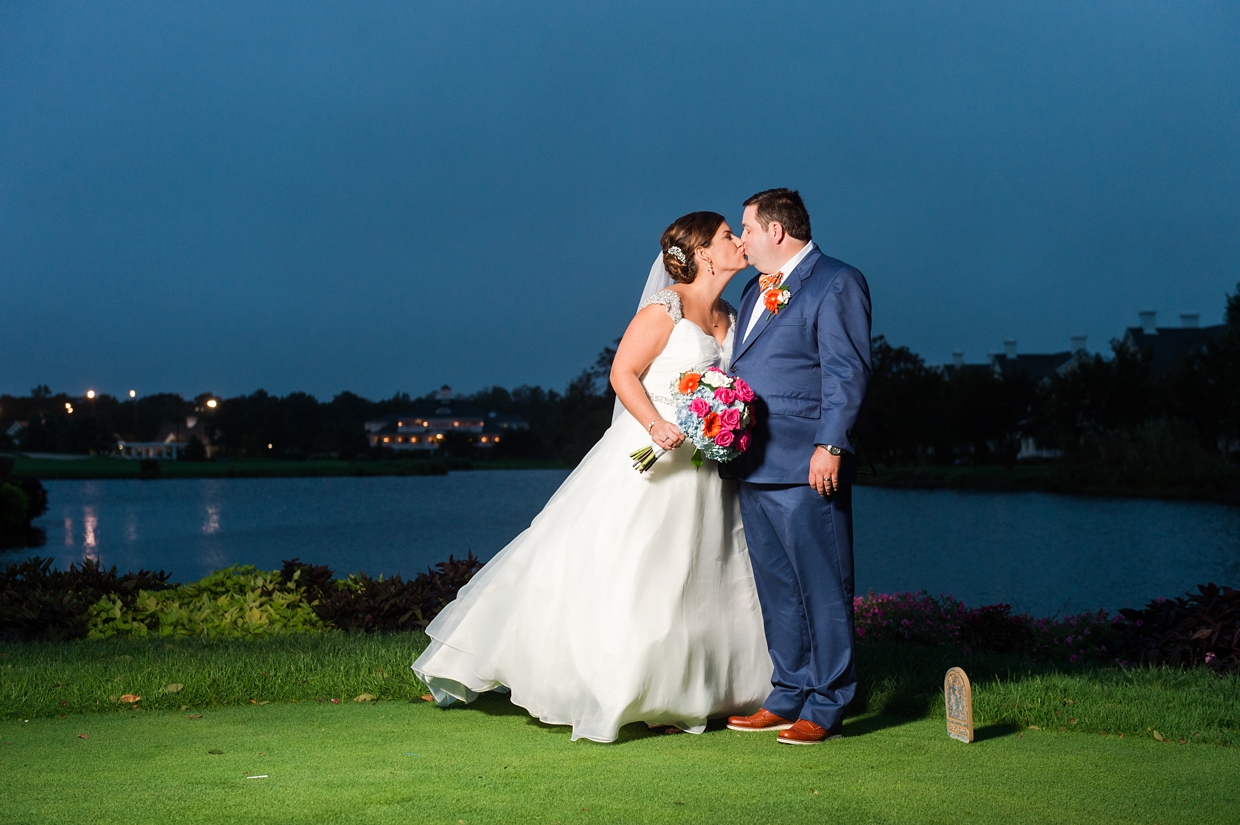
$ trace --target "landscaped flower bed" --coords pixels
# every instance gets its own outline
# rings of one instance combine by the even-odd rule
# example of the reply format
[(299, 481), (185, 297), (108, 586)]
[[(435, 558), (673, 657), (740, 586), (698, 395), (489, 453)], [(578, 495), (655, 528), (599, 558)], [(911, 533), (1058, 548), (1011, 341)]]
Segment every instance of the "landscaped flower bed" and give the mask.
[[(355, 574), (336, 580), (330, 568), (286, 560), (281, 571), (262, 572), (252, 567), (229, 567), (188, 585), (170, 584), (167, 574), (142, 571), (121, 575), (89, 561), (61, 572), (51, 568), (51, 560), (35, 558), (0, 570), (0, 638), (14, 641), (147, 636), (246, 637), (333, 631), (422, 631), (483, 565), (472, 553), (462, 560), (450, 558), (412, 579)], [(1101, 611), (1047, 619), (1012, 613), (1010, 605), (996, 604), (970, 608), (951, 596), (932, 597), (925, 593), (869, 594), (854, 599), (856, 636), (864, 641), (913, 643), (959, 650), (1021, 655), (1033, 663), (1206, 666), (1222, 674), (1240, 667), (1240, 591), (1211, 584), (1200, 586), (1197, 594), (1153, 601), (1142, 610)]]
[(879, 641), (900, 641), (956, 648), (965, 652), (980, 651), (1023, 654), (1035, 661), (1076, 663), (1161, 664), (1176, 666), (1207, 666), (1221, 673), (1240, 667), (1240, 590), (1211, 584), (1198, 586), (1198, 594), (1152, 601), (1143, 610), (1123, 609), (1113, 615), (1101, 610), (1055, 618), (1036, 618), (1027, 614), (1012, 614), (1010, 604), (996, 604), (972, 608), (949, 596), (933, 597), (925, 593), (869, 594), (853, 600), (857, 638)]

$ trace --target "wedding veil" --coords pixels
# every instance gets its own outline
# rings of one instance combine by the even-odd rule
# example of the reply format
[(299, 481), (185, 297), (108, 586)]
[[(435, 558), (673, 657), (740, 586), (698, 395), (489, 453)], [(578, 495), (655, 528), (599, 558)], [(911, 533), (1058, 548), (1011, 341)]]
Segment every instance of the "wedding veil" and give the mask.
[[(663, 262), (663, 255), (660, 251), (651, 267), (643, 292), (639, 301), (639, 307), (650, 297), (671, 285), (673, 281), (667, 272)], [(612, 421), (613, 425), (627, 411), (617, 397), (614, 404)]]

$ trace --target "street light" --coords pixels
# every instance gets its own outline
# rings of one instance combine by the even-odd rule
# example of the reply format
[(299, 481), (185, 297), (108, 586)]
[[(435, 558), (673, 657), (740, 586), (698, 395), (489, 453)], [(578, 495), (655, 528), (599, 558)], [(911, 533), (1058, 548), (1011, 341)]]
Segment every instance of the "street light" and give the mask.
[(86, 398), (93, 400), (96, 396), (95, 390), (88, 390), (86, 394)]
[(136, 397), (136, 391), (131, 389), (128, 394), (131, 399)]
[(206, 402), (206, 406), (213, 409), (216, 408), (218, 403), (216, 399), (212, 398)]

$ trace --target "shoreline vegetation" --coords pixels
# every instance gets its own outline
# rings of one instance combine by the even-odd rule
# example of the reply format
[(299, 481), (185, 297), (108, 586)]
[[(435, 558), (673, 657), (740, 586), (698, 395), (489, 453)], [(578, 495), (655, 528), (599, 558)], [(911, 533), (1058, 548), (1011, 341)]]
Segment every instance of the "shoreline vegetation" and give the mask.
[(519, 458), (485, 459), (451, 458), (391, 458), (360, 460), (326, 459), (295, 460), (256, 458), (224, 458), (202, 461), (144, 461), (96, 456), (53, 458), (27, 457), (17, 453), (11, 474), (16, 478), (34, 478), (45, 481), (54, 480), (222, 478), (260, 478), (370, 476), (430, 476), (475, 469), (513, 470), (542, 469), (571, 469), (565, 463), (555, 460)]
[[(513, 458), (491, 459), (464, 458), (408, 459), (393, 458), (360, 460), (326, 459), (301, 460), (250, 458), (186, 461), (143, 462), (107, 457), (39, 458), (15, 454), (12, 477), (46, 480), (339, 477), (430, 476), (470, 470), (572, 470), (572, 464), (554, 459)], [(1240, 506), (1240, 486), (1207, 477), (1192, 484), (1183, 480), (1168, 485), (1156, 483), (1148, 476), (1123, 476), (1096, 473), (1080, 467), (1048, 462), (1031, 462), (1014, 465), (876, 465), (874, 474), (859, 475), (858, 485), (899, 489), (950, 490), (1005, 493), (1037, 492), (1067, 495), (1206, 502)]]
[[(426, 644), (423, 629), (483, 565), (471, 557), (443, 562), (408, 581), (356, 573), (337, 580), (331, 568), (289, 560), (276, 572), (233, 566), (180, 586), (162, 572), (119, 573), (90, 561), (58, 571), (49, 559), (34, 558), (0, 568), (0, 719), (125, 710), (197, 708), (274, 702), (418, 700), (426, 690), (407, 667)], [(951, 598), (909, 593), (859, 595), (854, 604), (862, 682), (850, 713), (926, 718), (942, 714), (942, 677), (948, 666), (964, 666), (974, 683), (977, 715), (986, 724), (1059, 731), (1081, 731), (1232, 746), (1240, 745), (1240, 591), (1210, 584), (1175, 599), (1157, 599), (1142, 608), (1045, 618), (1013, 613), (1005, 603), (971, 608)]]

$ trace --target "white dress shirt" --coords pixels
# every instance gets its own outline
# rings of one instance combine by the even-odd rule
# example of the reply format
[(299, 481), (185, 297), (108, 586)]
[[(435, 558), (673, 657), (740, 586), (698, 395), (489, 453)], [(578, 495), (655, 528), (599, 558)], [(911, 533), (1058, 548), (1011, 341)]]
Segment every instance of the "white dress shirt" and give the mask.
[[(794, 270), (809, 253), (814, 246), (814, 242), (810, 240), (804, 247), (777, 269), (782, 275), (779, 283), (782, 284), (790, 272)], [(746, 340), (753, 331), (759, 319), (765, 311), (763, 300), (764, 290), (759, 290), (755, 306), (750, 319), (745, 335), (741, 340)]]

